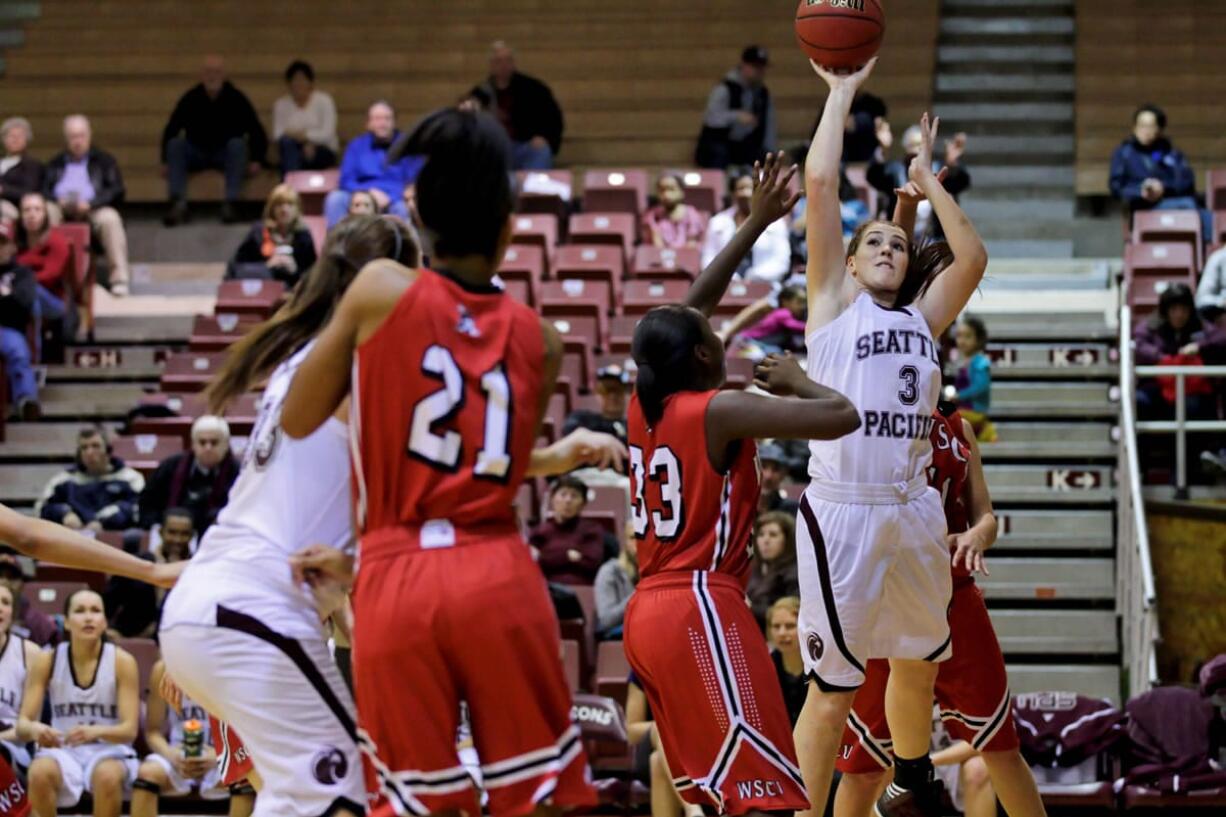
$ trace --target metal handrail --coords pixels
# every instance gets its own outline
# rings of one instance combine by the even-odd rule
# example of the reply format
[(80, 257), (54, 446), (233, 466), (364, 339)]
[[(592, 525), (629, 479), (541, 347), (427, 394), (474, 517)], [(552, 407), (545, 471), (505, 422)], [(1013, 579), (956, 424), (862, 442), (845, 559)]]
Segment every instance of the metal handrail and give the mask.
[[(1135, 417), (1135, 370), (1133, 365), (1131, 309), (1125, 305), (1121, 311), (1120, 369), (1121, 375), (1121, 434), (1126, 443), (1127, 457), (1128, 489), (1132, 500), (1133, 522), (1136, 530), (1141, 560), (1145, 599), (1147, 604), (1156, 600), (1156, 594), (1144, 507), (1144, 501), (1136, 443), (1137, 423)], [(1219, 367), (1225, 375), (1226, 367)], [(1156, 368), (1181, 368), (1177, 367), (1151, 367)]]

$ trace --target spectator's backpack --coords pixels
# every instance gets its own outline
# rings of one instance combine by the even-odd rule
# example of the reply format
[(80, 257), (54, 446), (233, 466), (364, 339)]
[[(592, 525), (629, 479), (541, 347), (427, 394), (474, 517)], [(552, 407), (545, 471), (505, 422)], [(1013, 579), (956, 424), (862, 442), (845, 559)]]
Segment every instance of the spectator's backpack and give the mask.
[(1097, 756), (1119, 743), (1125, 736), (1124, 725), (1125, 715), (1107, 700), (1088, 697), (1069, 692), (1050, 691), (1015, 696), (1013, 711), (1023, 755), (1029, 765), (1051, 767), (1073, 767)]
[(1119, 789), (1126, 785), (1143, 785), (1167, 793), (1213, 789), (1226, 786), (1226, 775), (1211, 760), (1210, 730), (1215, 714), (1213, 707), (1194, 690), (1180, 687), (1165, 687), (1149, 691), (1130, 700), (1126, 706), (1128, 743), (1124, 757), (1125, 777), (1115, 785)]

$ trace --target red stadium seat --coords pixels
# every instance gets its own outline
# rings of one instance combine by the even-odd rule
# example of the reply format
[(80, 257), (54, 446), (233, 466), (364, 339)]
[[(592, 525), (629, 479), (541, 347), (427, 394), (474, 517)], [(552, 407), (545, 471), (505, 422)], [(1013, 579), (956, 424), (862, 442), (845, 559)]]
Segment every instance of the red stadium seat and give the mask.
[[(107, 575), (93, 571), (82, 569), (66, 567), (60, 565), (44, 562), (37, 562), (37, 574), (41, 582), (70, 583), (82, 583), (86, 585), (92, 590), (101, 594), (105, 589), (107, 581)], [(122, 548), (122, 532), (112, 532), (120, 534), (120, 541), (118, 547)], [(95, 538), (101, 539), (101, 534)]]
[(1200, 269), (1202, 264), (1201, 248), (1202, 226), (1199, 213), (1195, 210), (1165, 210), (1163, 211), (1140, 211), (1133, 214), (1132, 242), (1185, 242), (1192, 246), (1194, 254), (1194, 264), (1196, 269)]
[(285, 283), (273, 280), (248, 280), (225, 280), (219, 286), (214, 314), (233, 313), (255, 315), (262, 319), (268, 317), (278, 308), (286, 293)]
[(1206, 174), (1205, 197), (1208, 208), (1215, 212), (1226, 211), (1226, 168), (1209, 169)]
[(119, 436), (112, 441), (113, 453), (128, 465), (139, 471), (147, 478), (151, 475), (161, 461), (172, 455), (184, 451), (184, 441), (181, 435), (136, 434), (128, 436)]
[(584, 177), (583, 211), (588, 212), (609, 212), (626, 213), (635, 218), (645, 209), (649, 185), (647, 172), (640, 169), (589, 170)]
[(227, 357), (225, 352), (184, 352), (173, 354), (166, 360), (161, 377), (161, 387), (164, 392), (193, 392), (202, 391)]
[[(550, 170), (546, 171), (517, 171), (517, 195), (516, 211), (520, 213), (553, 214), (562, 224), (568, 211), (570, 201), (573, 197), (574, 185), (572, 172), (566, 170)], [(564, 197), (558, 192), (551, 192), (556, 185), (564, 185), (572, 191), (570, 197)]]
[(630, 672), (630, 666), (625, 654), (623, 642), (619, 640), (600, 642), (597, 648), (595, 682), (595, 690), (598, 694), (613, 698), (624, 706)]
[(562, 657), (564, 673), (570, 689), (572, 693), (580, 690), (580, 670), (582, 646), (578, 640), (567, 639), (562, 642), (563, 653)]
[(513, 244), (507, 248), (498, 274), (505, 282), (518, 281), (526, 282), (530, 299), (528, 304), (535, 307), (538, 303), (540, 283), (544, 280), (547, 267), (544, 251), (541, 247), (523, 244), (517, 245)]
[(772, 285), (768, 282), (762, 281), (733, 281), (714, 311), (715, 316), (733, 316), (746, 307), (770, 295), (773, 289)]
[(606, 345), (608, 353), (630, 356), (634, 330), (639, 320), (639, 314), (629, 316), (618, 316), (611, 319), (609, 326), (609, 337)]
[(699, 248), (658, 248), (653, 246), (641, 245), (635, 249), (629, 277), (660, 280), (674, 278), (691, 282), (701, 271), (701, 254)]
[(74, 592), (89, 588), (85, 582), (28, 582), (22, 590), (22, 596), (26, 598), (32, 608), (48, 616), (63, 615), (66, 601)]
[(588, 488), (588, 502), (584, 512), (612, 512), (614, 521), (614, 534), (619, 541), (624, 537), (625, 525), (628, 512), (628, 496), (627, 489), (619, 485), (595, 485)]
[(549, 260), (553, 255), (558, 239), (558, 228), (559, 220), (556, 216), (547, 214), (518, 214), (512, 218), (512, 244), (522, 244), (539, 247), (543, 253), (546, 265), (545, 269), (547, 274)]
[(149, 682), (152, 669), (161, 655), (156, 641), (148, 638), (121, 638), (116, 641), (116, 645), (130, 653), (135, 659), (138, 665), (139, 686), (142, 701), (147, 699), (149, 691)]
[(549, 431), (555, 441), (563, 436), (563, 427), (568, 413), (566, 403), (563, 395), (555, 394), (550, 396), (544, 420), (543, 432)]
[(503, 279), (504, 291), (511, 297), (520, 303), (530, 307), (535, 307), (535, 300), (532, 294), (530, 282), (525, 280), (515, 279)]
[(602, 245), (564, 245), (558, 248), (553, 264), (553, 278), (558, 281), (573, 280), (605, 284), (608, 294), (609, 302), (612, 308), (620, 303), (621, 283), (625, 275), (625, 257), (617, 247)]
[(686, 203), (709, 215), (722, 210), (727, 188), (727, 176), (723, 170), (687, 170), (680, 173), (682, 179)]
[(328, 229), (325, 217), (321, 215), (308, 215), (303, 217), (303, 221), (311, 233), (317, 255), (322, 253), (323, 246), (327, 236)]
[[(611, 309), (612, 304), (607, 287), (598, 285), (591, 285), (581, 280), (544, 282), (541, 287), (540, 311), (542, 315), (549, 317), (566, 316), (590, 316), (596, 318), (596, 335), (587, 339), (591, 343), (598, 348), (603, 348), (603, 341), (607, 331), (607, 317)], [(561, 334), (574, 336), (574, 332), (562, 332)]]
[(726, 379), (723, 388), (728, 389), (744, 389), (752, 383), (755, 365), (753, 361), (747, 358), (735, 357), (727, 357), (726, 362)]
[(189, 350), (197, 352), (212, 352), (223, 351), (261, 321), (257, 316), (248, 314), (222, 313), (213, 316), (197, 315), (194, 320), (189, 343)]
[(1226, 241), (1226, 211), (1216, 211), (1212, 213), (1213, 223), (1213, 230), (1212, 237), (1214, 242), (1214, 246), (1205, 249), (1205, 256), (1206, 262), (1213, 251)]
[(689, 290), (689, 283), (680, 280), (640, 281), (631, 280), (626, 282), (623, 291), (623, 313), (627, 316), (640, 316), (656, 306), (679, 303), (684, 299)]
[(293, 171), (286, 174), (284, 182), (297, 191), (300, 197), (303, 215), (322, 215), (324, 200), (329, 192), (339, 188), (340, 169), (328, 169), (326, 170), (311, 170)]
[(535, 524), (540, 519), (540, 504), (536, 495), (534, 483), (530, 480), (524, 482), (520, 487), (516, 496), (515, 506), (519, 514), (521, 522), (527, 525)]
[(635, 242), (636, 230), (636, 221), (634, 216), (623, 213), (609, 212), (586, 212), (572, 215), (569, 221), (568, 242), (572, 244), (597, 244), (621, 246), (626, 258), (630, 257)]
[(1125, 246), (1124, 274), (1127, 299), (1139, 314), (1146, 314), (1156, 309), (1161, 292), (1172, 283), (1185, 283), (1195, 290), (1196, 283), (1196, 270), (1191, 246), (1186, 243), (1133, 243)]
[(591, 345), (589, 341), (579, 341), (574, 339), (564, 340), (564, 353), (559, 372), (559, 379), (565, 378), (572, 386), (571, 399), (570, 403), (571, 409), (579, 394), (590, 393), (594, 371), (592, 366)]

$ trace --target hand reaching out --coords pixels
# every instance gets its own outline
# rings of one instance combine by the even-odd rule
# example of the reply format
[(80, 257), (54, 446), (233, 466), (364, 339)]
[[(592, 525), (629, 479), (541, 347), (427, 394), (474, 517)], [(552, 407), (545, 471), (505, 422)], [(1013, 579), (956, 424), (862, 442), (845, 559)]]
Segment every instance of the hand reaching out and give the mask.
[(967, 134), (963, 132), (955, 133), (953, 139), (945, 141), (945, 165), (950, 166), (956, 166), (960, 160), (965, 151), (967, 140)]
[(755, 162), (753, 173), (754, 188), (750, 208), (750, 217), (757, 219), (765, 226), (790, 214), (801, 196), (800, 190), (790, 191), (790, 184), (798, 169), (795, 164), (783, 171), (783, 153), (768, 154), (762, 163)]
[[(894, 191), (900, 203), (912, 206), (916, 206), (922, 201), (926, 200), (927, 196), (920, 188), (916, 182), (909, 180), (903, 187), (895, 188)], [(937, 182), (943, 183), (948, 175), (948, 167), (942, 167), (936, 175)]]
[(908, 171), (909, 180), (921, 186), (934, 180), (934, 175), (932, 170), (933, 162), (933, 152), (940, 121), (939, 117), (930, 118), (926, 111), (921, 118), (920, 127), (922, 138), (920, 150), (912, 161)]
[(811, 65), (816, 73), (826, 82), (832, 91), (846, 90), (853, 93), (867, 80), (876, 64), (878, 58), (874, 57), (856, 71), (847, 73), (841, 73), (825, 68), (810, 60)]
[(770, 394), (778, 396), (790, 396), (796, 394), (799, 384), (809, 379), (795, 358), (788, 354), (771, 354), (757, 365), (754, 372), (754, 385)]
[(947, 544), (954, 552), (952, 559), (953, 566), (964, 565), (967, 571), (973, 574), (977, 572), (985, 576), (991, 575), (986, 566), (984, 555), (987, 545), (981, 535), (972, 530), (957, 534), (947, 535)]

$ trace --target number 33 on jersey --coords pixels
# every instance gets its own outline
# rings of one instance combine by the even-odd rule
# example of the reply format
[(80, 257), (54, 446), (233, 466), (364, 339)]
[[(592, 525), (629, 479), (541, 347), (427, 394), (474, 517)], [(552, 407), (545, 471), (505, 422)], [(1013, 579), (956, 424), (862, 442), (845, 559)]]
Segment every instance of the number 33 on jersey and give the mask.
[(743, 440), (732, 447), (726, 474), (717, 472), (709, 460), (705, 424), (708, 403), (718, 392), (680, 392), (667, 399), (662, 419), (649, 427), (636, 395), (632, 397), (628, 413), (628, 428), (633, 527), (638, 546), (640, 573), (645, 577), (661, 571), (715, 571), (732, 575), (744, 584), (748, 577), (750, 544), (760, 488), (756, 446), (752, 440)]
[[(545, 350), (538, 316), (497, 289), (466, 287), (444, 274), (424, 271), (377, 331), (356, 350), (351, 417), (352, 451), (359, 525), (366, 531), (446, 519), (464, 527), (514, 519), (513, 502), (534, 446)], [(374, 379), (375, 372), (399, 371), (400, 377)]]

